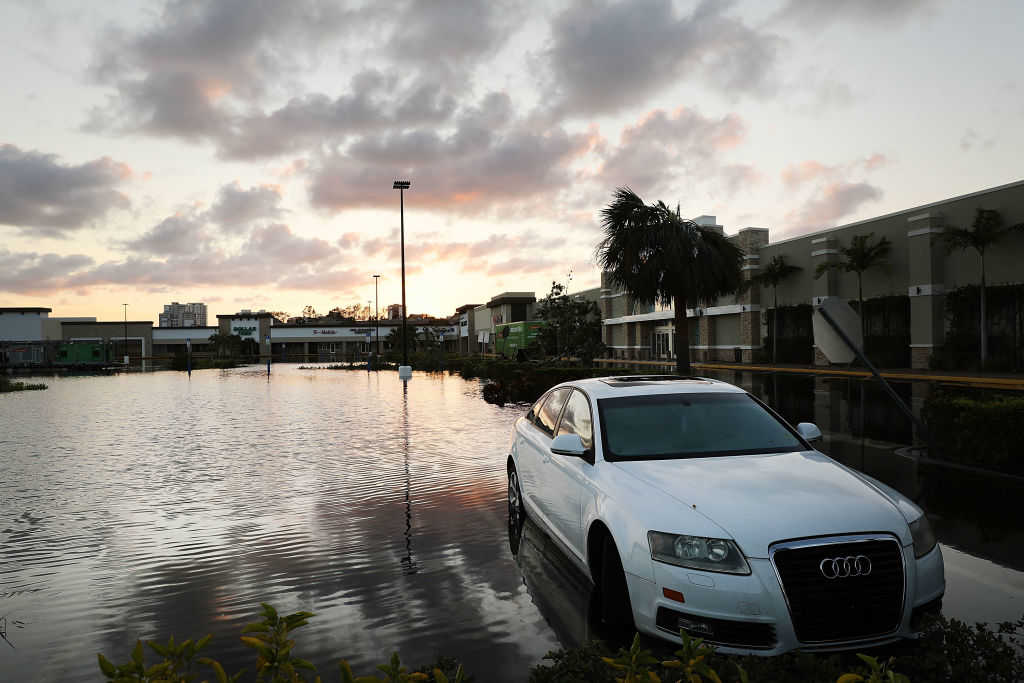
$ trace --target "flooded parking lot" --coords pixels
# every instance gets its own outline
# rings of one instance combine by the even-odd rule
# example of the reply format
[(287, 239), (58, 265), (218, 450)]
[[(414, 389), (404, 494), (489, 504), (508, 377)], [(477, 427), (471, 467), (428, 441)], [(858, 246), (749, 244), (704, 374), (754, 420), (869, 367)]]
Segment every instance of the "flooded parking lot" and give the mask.
[[(491, 680), (521, 680), (545, 652), (589, 637), (589, 587), (537, 528), (508, 529), (504, 463), (512, 423), (525, 408), (483, 402), (479, 382), (438, 374), (418, 374), (405, 388), (394, 374), (316, 370), (276, 365), (269, 381), (263, 368), (175, 373), (49, 378), (47, 392), (0, 397), (0, 445), (5, 471), (0, 483), (0, 616), (7, 616), (9, 647), (0, 643), (0, 667), (15, 680), (96, 680), (95, 652), (125, 660), (135, 639), (215, 635), (211, 649), (227, 663), (240, 665), (249, 659), (235, 636), (265, 600), (284, 610), (308, 609), (317, 615), (299, 639), (300, 653), (323, 667), (343, 656), (364, 672), (397, 649), (408, 662), (425, 663), (444, 653)], [(792, 421), (816, 421), (827, 435), (822, 450), (897, 487), (926, 505), (943, 546), (948, 584), (944, 612), (969, 621), (1015, 620), (1024, 612), (1024, 525), (1015, 507), (1024, 487), (1007, 479), (923, 465), (904, 449), (914, 436), (895, 408), (864, 383), (730, 373), (719, 376), (768, 400)], [(912, 401), (920, 398), (910, 385), (898, 389)]]

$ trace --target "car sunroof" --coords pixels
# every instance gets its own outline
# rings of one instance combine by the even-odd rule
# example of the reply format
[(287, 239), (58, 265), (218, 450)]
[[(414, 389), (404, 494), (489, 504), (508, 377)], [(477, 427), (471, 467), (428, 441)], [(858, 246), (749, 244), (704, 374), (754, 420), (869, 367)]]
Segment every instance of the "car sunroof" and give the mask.
[(689, 381), (710, 381), (706, 378), (690, 376), (666, 375), (633, 375), (631, 376), (619, 376), (603, 378), (601, 381), (611, 387), (622, 387), (651, 385), (668, 382)]

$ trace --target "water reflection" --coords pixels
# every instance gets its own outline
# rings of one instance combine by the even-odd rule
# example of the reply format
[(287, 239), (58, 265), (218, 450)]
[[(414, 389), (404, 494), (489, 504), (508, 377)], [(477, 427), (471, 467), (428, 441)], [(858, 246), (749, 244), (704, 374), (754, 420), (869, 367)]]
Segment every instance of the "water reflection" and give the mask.
[(406, 553), (401, 562), (406, 574), (416, 574), (418, 568), (412, 554), (412, 516), (411, 493), (411, 479), (409, 463), (409, 428), (408, 383), (403, 381), (402, 392), (402, 423), (405, 478), (405, 511), (406, 527), (405, 531), (406, 547)]
[(593, 639), (600, 639), (613, 644), (626, 644), (627, 638), (623, 634), (602, 624), (600, 617), (601, 613), (600, 596), (594, 585), (568, 558), (558, 546), (529, 518), (519, 517), (510, 511), (508, 522), (509, 547), (522, 574), (523, 583), (533, 602), (564, 647), (578, 647)]

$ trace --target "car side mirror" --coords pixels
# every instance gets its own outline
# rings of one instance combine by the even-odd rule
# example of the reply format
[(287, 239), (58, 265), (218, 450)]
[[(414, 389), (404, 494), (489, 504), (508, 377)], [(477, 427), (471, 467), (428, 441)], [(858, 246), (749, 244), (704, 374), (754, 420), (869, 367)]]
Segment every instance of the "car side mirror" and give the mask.
[(805, 422), (797, 424), (797, 431), (807, 442), (812, 443), (821, 441), (823, 437), (821, 430), (813, 423)]
[(583, 457), (586, 451), (579, 434), (562, 434), (555, 437), (551, 444), (550, 449), (552, 453), (560, 455)]

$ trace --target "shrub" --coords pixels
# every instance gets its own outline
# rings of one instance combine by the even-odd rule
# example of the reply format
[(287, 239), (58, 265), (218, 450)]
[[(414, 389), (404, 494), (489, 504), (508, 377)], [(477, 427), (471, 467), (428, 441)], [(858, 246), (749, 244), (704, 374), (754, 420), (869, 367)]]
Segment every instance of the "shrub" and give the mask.
[(938, 459), (1020, 475), (1024, 473), (1024, 460), (1019, 456), (1020, 450), (1015, 431), (1017, 426), (1024, 423), (1024, 397), (994, 394), (961, 395), (935, 390), (924, 403), (922, 414), (928, 426), (930, 443), (929, 455)]

